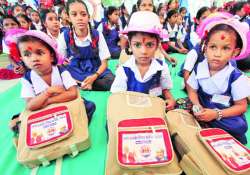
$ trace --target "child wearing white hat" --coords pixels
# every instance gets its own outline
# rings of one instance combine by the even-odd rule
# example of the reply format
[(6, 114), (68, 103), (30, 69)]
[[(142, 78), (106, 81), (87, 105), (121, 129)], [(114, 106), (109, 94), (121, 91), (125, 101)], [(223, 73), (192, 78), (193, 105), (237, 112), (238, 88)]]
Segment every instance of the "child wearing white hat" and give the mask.
[(121, 66), (117, 69), (116, 76), (111, 88), (111, 92), (126, 91), (133, 91), (145, 93), (150, 94), (157, 96), (161, 96), (165, 99), (167, 104), (166, 109), (169, 110), (173, 109), (175, 105), (175, 101), (171, 94), (169, 90), (172, 88), (172, 82), (168, 68), (167, 64), (166, 64), (161, 60), (154, 58), (155, 53), (160, 43), (160, 38), (165, 37), (166, 31), (162, 29), (159, 18), (155, 13), (147, 11), (140, 11), (134, 13), (131, 17), (130, 21), (126, 30), (121, 33), (128, 35), (129, 45), (132, 52), (131, 58)]

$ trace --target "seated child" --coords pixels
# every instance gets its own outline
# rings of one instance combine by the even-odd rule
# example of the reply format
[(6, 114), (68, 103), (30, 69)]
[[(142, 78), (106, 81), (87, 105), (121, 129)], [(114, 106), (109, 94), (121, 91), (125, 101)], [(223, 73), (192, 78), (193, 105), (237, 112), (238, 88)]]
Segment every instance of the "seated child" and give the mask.
[[(173, 109), (175, 105), (175, 101), (170, 92), (169, 89), (172, 88), (172, 83), (170, 75), (167, 64), (160, 60), (154, 57), (156, 51), (160, 43), (160, 37), (163, 37), (163, 33), (159, 18), (155, 13), (147, 11), (134, 12), (131, 18), (127, 28), (123, 33), (128, 35), (128, 39), (130, 48), (133, 54), (130, 59), (117, 69), (116, 76), (111, 88), (111, 92), (126, 91), (133, 91), (140, 92), (148, 94), (152, 94), (156, 96), (163, 96), (167, 104), (166, 108), (169, 110)], [(143, 19), (149, 19), (147, 20), (141, 20)]]
[[(77, 88), (75, 80), (71, 77), (70, 73), (62, 66), (57, 66), (57, 62), (60, 56), (56, 49), (56, 43), (49, 36), (44, 33), (40, 31), (31, 30), (20, 34), (17, 40), (17, 47), (21, 55), (21, 59), (24, 63), (27, 70), (24, 76), (21, 80), (22, 86), (21, 97), (25, 99), (26, 103), (26, 109), (33, 111), (43, 108), (50, 104), (66, 102), (76, 99), (78, 96)], [(89, 122), (95, 110), (95, 103), (85, 100), (84, 102), (86, 109)]]
[[(91, 28), (89, 21), (89, 13), (86, 4), (81, 0), (73, 0), (67, 2), (66, 6), (66, 10), (69, 16), (71, 22), (71, 26), (69, 30), (65, 30), (59, 37), (58, 45), (61, 53), (68, 58), (68, 64), (66, 67), (72, 76), (78, 83), (81, 88), (85, 90), (90, 90), (109, 91), (112, 83), (115, 77), (107, 67), (107, 61), (110, 57), (110, 53), (102, 33), (101, 33), (96, 30)], [(77, 14), (81, 14), (80, 15), (78, 20)]]
[(210, 20), (210, 21), (203, 30), (203, 35), (204, 45), (201, 46), (204, 47), (203, 60), (196, 64), (187, 82), (187, 87), (188, 95), (193, 104), (200, 106), (200, 111), (193, 113), (198, 121), (205, 122), (210, 127), (214, 127), (223, 129), (228, 132), (242, 143), (247, 144), (246, 132), (248, 127), (244, 114), (247, 109), (247, 98), (250, 94), (250, 85), (246, 76), (241, 73), (238, 69), (232, 66), (229, 59), (238, 59), (246, 53), (249, 53), (249, 37), (249, 27), (234, 19), (218, 19), (216, 20)]

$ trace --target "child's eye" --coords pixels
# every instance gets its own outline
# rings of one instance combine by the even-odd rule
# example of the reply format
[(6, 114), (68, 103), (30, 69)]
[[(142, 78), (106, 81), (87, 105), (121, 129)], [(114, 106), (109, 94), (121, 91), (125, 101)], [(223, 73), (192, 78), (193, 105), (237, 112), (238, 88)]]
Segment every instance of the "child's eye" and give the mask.
[(141, 43), (137, 42), (133, 44), (135, 46), (133, 47), (140, 48), (141, 48)]
[(85, 17), (86, 16), (88, 15), (84, 12), (80, 14), (82, 15), (81, 16)]
[(212, 49), (216, 49), (216, 46), (214, 45), (210, 45), (209, 48)]
[(39, 55), (43, 55), (44, 53), (45, 52), (41, 50), (37, 50), (36, 54), (37, 53)]
[(76, 13), (72, 12), (74, 13), (69, 14), (72, 16), (76, 16)]
[(31, 56), (31, 52), (27, 51), (24, 51), (23, 54), (23, 56), (27, 57)]
[(147, 44), (146, 42), (146, 47), (149, 48), (153, 48), (155, 45), (155, 43), (153, 42), (148, 42)]
[(230, 50), (232, 48), (228, 47), (225, 47), (222, 49), (226, 50)]

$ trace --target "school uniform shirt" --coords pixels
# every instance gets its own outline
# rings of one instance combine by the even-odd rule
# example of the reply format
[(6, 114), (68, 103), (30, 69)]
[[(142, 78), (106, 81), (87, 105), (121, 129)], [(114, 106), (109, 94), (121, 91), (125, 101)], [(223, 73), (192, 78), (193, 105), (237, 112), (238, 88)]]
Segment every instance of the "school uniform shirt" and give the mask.
[(9, 51), (9, 48), (6, 44), (4, 40), (4, 37), (2, 40), (2, 45), (3, 53), (7, 54), (11, 53)]
[(166, 28), (167, 29), (170, 41), (171, 41), (172, 38), (177, 39), (175, 40), (180, 39), (181, 39), (181, 33), (180, 32), (177, 24), (176, 23), (173, 29), (169, 23), (167, 23)]
[(32, 22), (32, 23), (36, 29), (37, 30), (41, 31), (43, 28), (43, 26), (40, 20), (39, 23)]
[[(104, 60), (110, 58), (111, 56), (107, 45), (103, 35), (100, 31), (99, 33), (98, 50), (100, 60)], [(76, 46), (83, 47), (89, 46), (90, 45), (92, 41), (90, 33), (82, 40), (81, 40), (76, 36), (75, 31), (73, 35)], [(60, 53), (64, 55), (65, 59), (67, 56), (67, 47), (66, 42), (64, 37), (64, 33), (61, 33), (58, 40), (58, 49)]]
[(58, 43), (59, 41), (59, 40), (60, 32), (57, 37), (52, 36), (52, 35), (47, 29), (47, 35), (51, 37), (54, 41)]
[[(35, 71), (31, 70), (30, 76), (32, 84), (26, 79), (24, 78), (21, 79), (22, 86), (21, 95), (22, 98), (30, 98), (34, 97), (38, 95), (47, 89), (49, 86)], [(51, 86), (63, 86), (66, 88), (64, 89), (69, 89), (70, 87), (75, 86), (77, 85), (75, 81), (67, 70), (64, 70), (61, 74), (56, 66), (53, 66), (52, 68), (51, 79)]]
[(183, 69), (186, 70), (190, 72), (192, 71), (196, 62), (198, 58), (198, 55), (196, 50), (194, 49), (191, 50), (187, 53), (186, 58), (185, 60)]
[[(210, 76), (210, 74), (207, 59), (204, 59), (203, 61), (199, 63), (197, 69), (196, 74), (194, 70), (190, 76), (187, 82), (192, 88), (196, 90), (200, 87), (202, 88), (205, 93), (212, 95), (219, 95), (224, 93), (228, 87), (229, 79), (230, 75), (235, 68), (232, 66), (230, 62), (221, 70), (215, 74), (216, 75)], [(249, 96), (250, 96), (250, 84), (248, 78), (244, 75), (243, 74), (231, 84), (231, 93), (233, 101), (235, 101), (243, 99)], [(223, 100), (227, 100), (225, 99), (220, 99), (220, 102), (223, 103)]]
[(195, 45), (200, 43), (201, 41), (200, 37), (199, 36), (196, 32), (194, 28), (194, 24), (191, 29), (190, 36), (190, 40), (193, 46), (195, 46)]
[(111, 89), (110, 91), (114, 93), (114, 92), (125, 91), (127, 90), (127, 81), (128, 79), (124, 70), (123, 66), (126, 67), (130, 68), (133, 73), (134, 73), (135, 77), (136, 80), (143, 83), (148, 81), (159, 71), (161, 71), (160, 83), (162, 90), (167, 89), (171, 89), (173, 86), (169, 71), (167, 64), (163, 62), (162, 66), (156, 59), (152, 59), (151, 65), (146, 73), (143, 78), (142, 78), (139, 70), (136, 64), (136, 62), (134, 56), (132, 55), (129, 60), (125, 62), (122, 66), (118, 67), (117, 71), (116, 72), (116, 77), (111, 87)]

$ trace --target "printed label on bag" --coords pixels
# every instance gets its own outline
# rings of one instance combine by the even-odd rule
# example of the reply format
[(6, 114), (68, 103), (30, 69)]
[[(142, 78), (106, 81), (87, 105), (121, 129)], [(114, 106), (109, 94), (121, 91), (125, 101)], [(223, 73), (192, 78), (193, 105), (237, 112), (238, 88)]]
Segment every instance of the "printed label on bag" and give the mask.
[(159, 131), (158, 131), (154, 133), (150, 132), (133, 133), (126, 133), (122, 134), (120, 138), (122, 139), (121, 143), (122, 143), (118, 154), (120, 155), (119, 158), (120, 162), (124, 164), (135, 165), (142, 164), (146, 165), (148, 164), (152, 164), (163, 163), (169, 161), (169, 157), (172, 157), (168, 153), (167, 147), (165, 141), (166, 137), (163, 132)]
[(249, 168), (250, 162), (250, 155), (249, 151), (248, 151), (233, 139), (221, 139), (219, 140), (214, 140), (209, 143), (212, 147), (219, 155), (226, 164), (232, 168), (236, 170), (240, 169), (243, 167), (248, 165)]
[(33, 115), (29, 122), (28, 120), (27, 139), (27, 145), (31, 147), (33, 146), (37, 146), (43, 143), (51, 142), (67, 135), (72, 129), (72, 124), (70, 118), (69, 113), (67, 110), (61, 111), (56, 111), (54, 112), (51, 110), (52, 113), (44, 115), (43, 114), (45, 113), (40, 113), (40, 116), (39, 114), (34, 117)]

